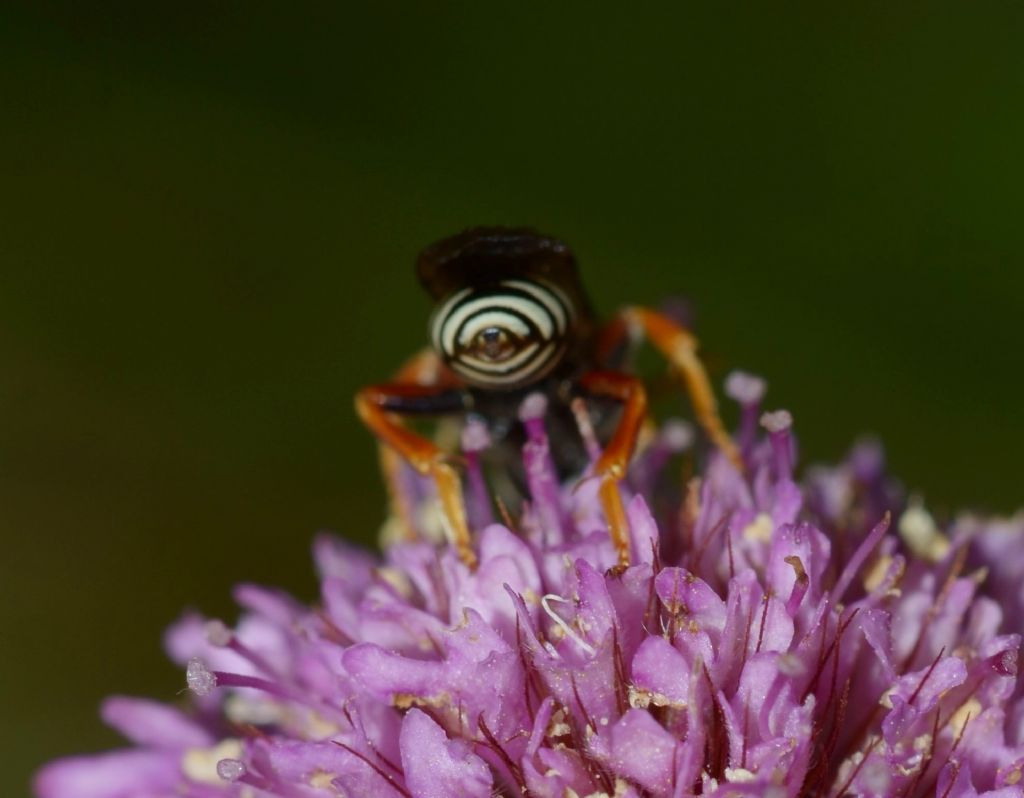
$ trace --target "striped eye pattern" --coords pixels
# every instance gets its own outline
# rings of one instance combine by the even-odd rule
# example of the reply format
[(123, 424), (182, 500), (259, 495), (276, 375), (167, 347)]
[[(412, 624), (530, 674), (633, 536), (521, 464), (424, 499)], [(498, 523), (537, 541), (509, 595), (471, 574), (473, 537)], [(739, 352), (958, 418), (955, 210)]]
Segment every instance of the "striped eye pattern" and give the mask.
[(509, 279), (484, 288), (464, 289), (447, 298), (436, 310), (431, 321), (431, 333), (434, 346), (448, 365), (469, 383), (488, 388), (511, 388), (527, 384), (543, 376), (555, 366), (565, 349), (567, 334), (574, 320), (573, 306), (564, 293), (550, 283), (523, 279)]

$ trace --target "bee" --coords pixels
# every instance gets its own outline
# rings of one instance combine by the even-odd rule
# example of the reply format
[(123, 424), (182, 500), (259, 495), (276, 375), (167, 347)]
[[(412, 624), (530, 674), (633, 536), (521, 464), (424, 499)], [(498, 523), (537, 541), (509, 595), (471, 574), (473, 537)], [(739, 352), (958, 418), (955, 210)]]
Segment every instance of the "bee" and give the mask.
[(451, 456), (434, 441), (415, 432), (401, 420), (405, 416), (441, 417), (476, 414), (503, 439), (511, 440), (520, 403), (532, 392), (545, 395), (550, 409), (548, 421), (566, 429), (553, 435), (553, 451), (563, 472), (585, 462), (566, 421), (573, 399), (616, 404), (622, 411), (608, 416), (615, 424), (592, 471), (600, 481), (599, 496), (621, 568), (629, 566), (628, 522), (617, 483), (624, 478), (649, 408), (644, 382), (621, 368), (622, 354), (635, 339), (646, 339), (681, 373), (696, 417), (712, 442), (742, 471), (740, 454), (719, 418), (714, 394), (697, 352), (697, 341), (691, 333), (665, 315), (643, 307), (626, 307), (602, 325), (595, 316), (580, 279), (573, 253), (565, 243), (527, 228), (476, 227), (437, 242), (423, 250), (415, 263), (418, 278), (435, 303), (429, 323), (431, 345), (402, 366), (392, 382), (365, 387), (356, 394), (356, 413), (392, 457), (397, 456), (435, 483), (448, 533), (461, 559), (472, 569), (476, 562), (462, 495), (461, 479)]

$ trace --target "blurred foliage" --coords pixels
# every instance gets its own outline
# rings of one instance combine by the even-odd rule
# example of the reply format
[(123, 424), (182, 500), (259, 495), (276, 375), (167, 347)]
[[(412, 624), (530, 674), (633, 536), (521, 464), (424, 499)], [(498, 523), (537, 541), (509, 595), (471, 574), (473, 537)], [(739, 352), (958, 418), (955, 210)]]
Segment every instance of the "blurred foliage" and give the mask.
[(0, 502), (3, 700), (0, 793), (23, 795), (29, 772), (50, 756), (113, 744), (94, 715), (100, 696), (117, 691), (173, 698), (183, 678), (160, 654), (159, 631), (189, 603), (231, 619), (230, 585), (244, 579), (282, 585), (310, 599), (315, 591), (306, 543), (320, 526), (372, 542), (384, 506), (371, 441), (350, 412), (356, 386), (385, 376), (423, 341), (428, 303), (412, 278), (411, 260), (422, 244), (473, 223), (529, 223), (566, 238), (576, 249), (599, 308), (687, 295), (717, 379), (738, 366), (770, 377), (769, 404), (794, 411), (805, 460), (836, 459), (859, 433), (872, 430), (885, 440), (895, 471), (943, 514), (967, 505), (1008, 512), (1021, 502), (1024, 279), (1022, 6), (1015, 4), (902, 3), (721, 5), (639, 4), (603, 11), (593, 4), (349, 3), (67, 3), (10, 1), (0, 11), (0, 319)]

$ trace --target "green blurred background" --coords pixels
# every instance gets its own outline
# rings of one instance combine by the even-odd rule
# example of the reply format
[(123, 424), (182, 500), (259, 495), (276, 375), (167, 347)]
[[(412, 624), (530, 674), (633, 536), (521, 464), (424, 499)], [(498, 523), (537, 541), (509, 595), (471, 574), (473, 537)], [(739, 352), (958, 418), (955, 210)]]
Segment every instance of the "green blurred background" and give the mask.
[(793, 410), (807, 460), (837, 458), (862, 431), (883, 436), (895, 471), (942, 513), (967, 505), (1008, 513), (1024, 502), (1021, 323), (1024, 315), (1024, 67), (1021, 4), (895, 3), (673, 6), (632, 4), (617, 13), (590, 4), (352, 3), (7, 3), (0, 12), (0, 685), (0, 795), (25, 795), (29, 772), (47, 757), (114, 744), (94, 714), (100, 697), (114, 691), (172, 698), (184, 679), (160, 653), (160, 630), (188, 604), (231, 618), (230, 585), (244, 579), (282, 585), (309, 599), (315, 593), (307, 542), (323, 526), (369, 542), (383, 515), (372, 441), (352, 417), (351, 397), (358, 385), (383, 378), (425, 339), (426, 300), (412, 277), (411, 260), (421, 245), (470, 224), (528, 222), (573, 244), (599, 308), (684, 294), (699, 307), (698, 328), (719, 380), (729, 368), (742, 367), (770, 377), (769, 404)]

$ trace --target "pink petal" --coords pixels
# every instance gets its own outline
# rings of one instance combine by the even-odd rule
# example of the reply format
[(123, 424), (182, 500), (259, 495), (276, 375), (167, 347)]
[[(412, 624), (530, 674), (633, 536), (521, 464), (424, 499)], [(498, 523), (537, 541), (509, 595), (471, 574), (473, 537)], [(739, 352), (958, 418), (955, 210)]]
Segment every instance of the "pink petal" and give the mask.
[(175, 786), (183, 781), (177, 756), (155, 751), (131, 749), (114, 751), (92, 756), (77, 757), (58, 760), (44, 767), (35, 777), (34, 790), (38, 798), (133, 798), (140, 795), (174, 794)]
[(113, 696), (104, 701), (101, 708), (101, 715), (106, 723), (137, 745), (174, 750), (181, 750), (192, 747), (204, 747), (214, 744), (213, 736), (175, 707), (147, 699)]
[(488, 765), (472, 752), (468, 744), (461, 740), (449, 741), (444, 730), (422, 711), (413, 708), (406, 715), (400, 734), (401, 759), (407, 787), (415, 798), (489, 798), (493, 782)]

